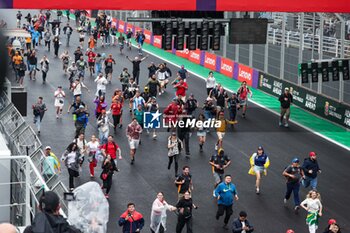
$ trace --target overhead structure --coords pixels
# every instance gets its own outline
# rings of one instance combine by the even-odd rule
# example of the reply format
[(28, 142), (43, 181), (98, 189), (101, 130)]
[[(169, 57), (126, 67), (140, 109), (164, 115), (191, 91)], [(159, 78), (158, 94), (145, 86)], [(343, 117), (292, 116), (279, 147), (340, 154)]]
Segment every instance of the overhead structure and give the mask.
[(105, 0), (103, 1), (87, 0), (21, 0), (2, 0), (0, 3), (0, 8), (36, 9), (81, 9), (83, 5), (84, 9), (127, 10), (169, 10), (192, 11), (231, 11), (280, 12), (325, 12), (350, 13), (350, 5), (348, 0), (338, 0), (334, 1), (326, 0), (301, 0), (287, 1), (265, 0), (210, 0), (170, 0), (163, 1), (145, 0), (141, 1), (137, 0), (130, 0), (126, 1), (122, 0)]

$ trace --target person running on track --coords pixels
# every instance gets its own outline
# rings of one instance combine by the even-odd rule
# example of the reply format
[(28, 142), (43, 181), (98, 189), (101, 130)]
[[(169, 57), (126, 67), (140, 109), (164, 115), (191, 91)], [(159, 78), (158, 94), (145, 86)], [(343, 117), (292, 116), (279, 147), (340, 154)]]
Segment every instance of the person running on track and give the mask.
[(215, 155), (212, 156), (209, 162), (209, 163), (212, 167), (212, 170), (215, 182), (215, 189), (223, 180), (224, 171), (231, 163), (231, 161), (228, 156), (227, 156), (222, 148), (220, 148)]
[(132, 46), (131, 39), (133, 35), (133, 33), (129, 27), (128, 30), (126, 34), (126, 40), (127, 46), (129, 49), (130, 51)]
[(294, 158), (291, 165), (287, 166), (283, 172), (282, 175), (286, 177), (286, 189), (287, 187), (286, 193), (284, 199), (284, 204), (286, 204), (290, 197), (292, 192), (293, 192), (294, 202), (295, 207), (294, 208), (295, 213), (297, 214), (299, 210), (300, 206), (300, 199), (299, 194), (300, 186), (300, 182), (302, 178), (305, 178), (304, 173), (299, 164), (299, 160), (298, 158)]
[(110, 83), (111, 83), (113, 70), (113, 64), (117, 64), (116, 63), (113, 57), (112, 58), (112, 54), (109, 54), (107, 59), (106, 57), (104, 64), (105, 64), (105, 73), (109, 82)]
[(248, 93), (250, 96), (250, 98), (252, 98), (252, 94), (251, 90), (247, 87), (247, 85), (246, 81), (243, 81), (241, 85), (241, 86), (237, 92), (237, 96), (238, 96), (240, 102), (240, 106), (243, 108), (242, 113), (243, 118), (247, 117), (246, 116), (247, 107), (248, 103)]
[(218, 139), (216, 144), (215, 145), (215, 150), (218, 150), (218, 148), (221, 148), (223, 144), (223, 139), (225, 135), (228, 123), (229, 124), (235, 124), (238, 122), (236, 121), (232, 121), (226, 120), (223, 112), (220, 112), (219, 115), (218, 121), (222, 122), (220, 127), (216, 129), (217, 133), (217, 135)]
[(97, 54), (92, 51), (92, 49), (88, 49), (85, 55), (88, 57), (88, 65), (90, 73), (90, 75), (91, 77), (94, 73), (95, 75), (95, 63)]
[(254, 175), (255, 173), (256, 179), (256, 185), (255, 183), (256, 190), (256, 194), (260, 194), (260, 186), (261, 182), (262, 174), (267, 175), (267, 168), (269, 167), (270, 163), (268, 156), (266, 155), (262, 146), (259, 146), (256, 153), (253, 153), (251, 157), (250, 156), (250, 161), (251, 169), (249, 173), (250, 174)]
[(91, 141), (90, 141), (86, 144), (86, 148), (88, 156), (89, 167), (90, 171), (90, 177), (94, 177), (95, 173), (95, 171), (94, 169), (97, 165), (98, 160), (97, 159), (97, 154), (99, 151), (100, 144), (97, 139), (95, 135), (92, 135), (91, 137)]
[(227, 225), (231, 216), (233, 212), (232, 207), (234, 202), (234, 198), (236, 201), (239, 199), (236, 187), (233, 183), (231, 183), (232, 180), (231, 175), (226, 175), (225, 178), (224, 182), (220, 183), (214, 191), (214, 195), (217, 199), (218, 209), (216, 215), (216, 220), (217, 220), (222, 216), (224, 215), (224, 212), (226, 212), (223, 229), (224, 228), (225, 230), (229, 229)]
[(174, 164), (175, 176), (176, 178), (178, 175), (178, 163), (179, 155), (183, 147), (181, 140), (177, 137), (176, 132), (172, 132), (171, 134), (172, 135), (168, 137), (168, 169), (169, 171), (174, 160)]
[(133, 165), (135, 161), (135, 157), (136, 151), (139, 145), (140, 140), (140, 136), (142, 132), (142, 128), (139, 123), (138, 123), (136, 118), (133, 118), (131, 123), (128, 126), (126, 130), (126, 134), (129, 142), (130, 149), (131, 165)]
[(318, 228), (318, 221), (322, 214), (323, 207), (321, 203), (321, 197), (319, 193), (315, 190), (310, 190), (305, 200), (301, 202), (300, 206), (307, 211), (307, 213), (306, 222), (309, 228), (309, 233), (315, 233)]
[(60, 56), (61, 61), (62, 59), (62, 68), (66, 75), (67, 73), (69, 62), (71, 58), (70, 58), (68, 50), (64, 51)]

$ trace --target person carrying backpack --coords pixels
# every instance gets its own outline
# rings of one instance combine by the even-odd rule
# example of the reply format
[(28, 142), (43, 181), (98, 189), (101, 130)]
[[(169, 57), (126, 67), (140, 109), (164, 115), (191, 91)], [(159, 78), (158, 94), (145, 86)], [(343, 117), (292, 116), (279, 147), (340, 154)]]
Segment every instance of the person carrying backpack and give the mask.
[(175, 177), (179, 176), (178, 175), (178, 158), (183, 146), (181, 140), (177, 137), (176, 132), (172, 132), (171, 134), (172, 135), (168, 137), (168, 147), (167, 145), (168, 151), (168, 160), (169, 158), (168, 165), (168, 169), (169, 171), (174, 160)]
[(190, 94), (190, 96), (188, 100), (186, 102), (185, 107), (188, 115), (192, 115), (194, 111), (195, 111), (198, 106), (198, 101), (195, 99), (193, 94)]

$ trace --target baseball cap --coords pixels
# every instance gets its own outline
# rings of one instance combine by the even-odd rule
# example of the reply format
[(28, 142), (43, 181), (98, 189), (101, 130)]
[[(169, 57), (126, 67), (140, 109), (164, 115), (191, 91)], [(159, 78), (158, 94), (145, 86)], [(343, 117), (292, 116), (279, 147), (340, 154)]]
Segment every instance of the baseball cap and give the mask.
[(79, 108), (85, 108), (84, 105), (80, 105)]
[(314, 152), (310, 152), (309, 155), (311, 157), (316, 156), (316, 153)]
[(57, 194), (55, 192), (51, 191), (46, 191), (48, 192), (44, 192), (40, 199), (39, 204), (41, 208), (43, 211), (51, 213), (56, 211), (58, 206), (59, 206), (59, 198)]
[(172, 132), (171, 134), (172, 136), (176, 136), (176, 132)]
[(292, 163), (299, 163), (299, 159), (298, 158), (294, 158), (292, 161)]
[(46, 146), (45, 149), (46, 150), (51, 150), (51, 147), (50, 146)]
[(329, 219), (328, 224), (329, 225), (335, 224), (336, 222), (336, 220), (334, 219)]
[(262, 146), (260, 146), (259, 145), (258, 150), (264, 150)]
[(284, 90), (286, 91), (289, 91), (289, 88), (287, 87), (286, 86)]

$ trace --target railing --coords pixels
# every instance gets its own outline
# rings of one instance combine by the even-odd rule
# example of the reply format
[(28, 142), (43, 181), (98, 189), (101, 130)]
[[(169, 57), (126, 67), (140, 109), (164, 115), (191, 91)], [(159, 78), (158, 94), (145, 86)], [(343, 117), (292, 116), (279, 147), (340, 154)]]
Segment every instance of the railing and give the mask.
[[(17, 109), (9, 100), (7, 96), (4, 94), (0, 96), (0, 131), (4, 137), (12, 156), (9, 158), (0, 157), (0, 162), (4, 159), (11, 159), (9, 170), (11, 177), (11, 183), (0, 184), (0, 185), (11, 185), (11, 203), (0, 205), (0, 208), (6, 206), (11, 208), (11, 218), (12, 222), (19, 226), (24, 226), (30, 224), (30, 220), (35, 214), (39, 198), (44, 190), (51, 190), (56, 192), (63, 201), (63, 193), (68, 191), (64, 184), (59, 180), (57, 175), (52, 170), (53, 176), (47, 176), (43, 169), (45, 161), (45, 156), (42, 150), (42, 146), (41, 142), (34, 131), (25, 121)], [(68, 209), (66, 203), (62, 201), (61, 204), (62, 213), (64, 216)]]

